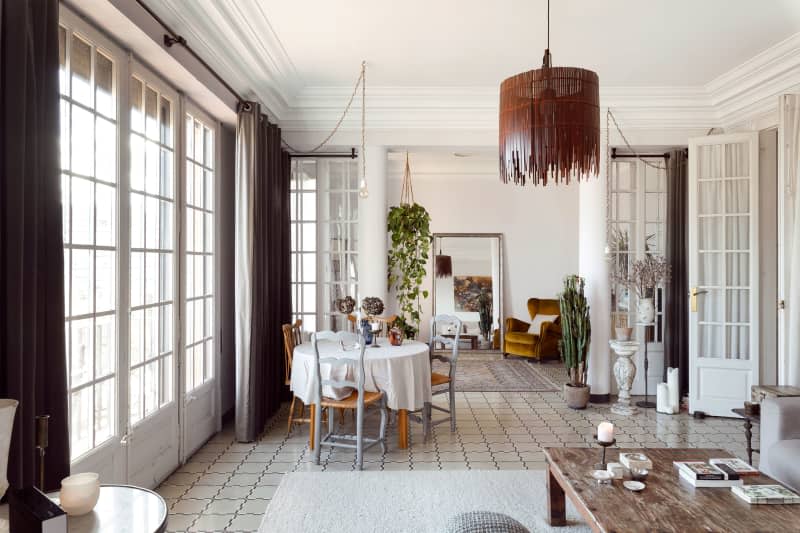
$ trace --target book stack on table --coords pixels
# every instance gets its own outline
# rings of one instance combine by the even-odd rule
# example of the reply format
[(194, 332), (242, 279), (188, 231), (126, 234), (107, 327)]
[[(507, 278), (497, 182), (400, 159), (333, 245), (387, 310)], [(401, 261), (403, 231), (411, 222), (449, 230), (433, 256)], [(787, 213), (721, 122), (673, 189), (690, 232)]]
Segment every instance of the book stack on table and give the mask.
[(742, 478), (751, 475), (759, 475), (758, 471), (743, 461), (736, 458), (722, 458), (720, 459), (710, 459), (708, 463), (701, 461), (674, 461), (674, 465), (678, 470), (681, 478), (693, 486), (698, 488), (717, 487), (739, 487), (743, 485)]
[(747, 486), (731, 487), (732, 492), (741, 499), (751, 504), (796, 504), (800, 503), (800, 496), (792, 491), (780, 485), (745, 485)]

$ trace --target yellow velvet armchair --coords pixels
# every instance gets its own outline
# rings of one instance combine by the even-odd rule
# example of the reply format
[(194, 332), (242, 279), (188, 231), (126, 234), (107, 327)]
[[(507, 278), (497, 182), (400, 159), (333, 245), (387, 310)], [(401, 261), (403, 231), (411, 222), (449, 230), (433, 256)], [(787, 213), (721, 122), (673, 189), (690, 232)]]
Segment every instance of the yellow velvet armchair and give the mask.
[(527, 303), (529, 313), (532, 321), (538, 315), (559, 315), (552, 321), (545, 321), (541, 323), (540, 329), (537, 333), (529, 332), (531, 323), (514, 318), (507, 318), (505, 322), (505, 329), (503, 353), (504, 357), (508, 354), (532, 358), (541, 361), (545, 357), (559, 357), (558, 342), (561, 336), (559, 301), (554, 299), (546, 299), (530, 298)]

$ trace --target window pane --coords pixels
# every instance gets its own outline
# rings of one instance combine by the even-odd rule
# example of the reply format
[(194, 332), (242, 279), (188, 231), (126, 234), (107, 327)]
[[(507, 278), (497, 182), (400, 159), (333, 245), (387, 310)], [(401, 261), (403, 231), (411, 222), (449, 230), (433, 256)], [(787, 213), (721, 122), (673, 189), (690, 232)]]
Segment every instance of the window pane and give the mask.
[(72, 120), (71, 143), (72, 152), (71, 157), (71, 168), (73, 172), (88, 176), (94, 176), (94, 116), (91, 112), (73, 104), (72, 109)]
[(149, 415), (157, 409), (159, 405), (159, 399), (158, 389), (160, 380), (158, 371), (159, 365), (159, 361), (154, 361), (144, 366), (144, 394), (145, 416)]
[(95, 62), (96, 70), (95, 75), (96, 93), (96, 107), (97, 111), (109, 117), (115, 116), (114, 110), (113, 79), (113, 64), (111, 60), (103, 54), (98, 52), (95, 56)]
[(93, 362), (94, 358), (93, 343), (93, 318), (86, 318), (88, 319), (75, 320), (71, 322), (71, 354), (70, 387), (74, 388), (93, 380)]
[(69, 94), (69, 88), (67, 83), (66, 62), (67, 46), (66, 35), (66, 31), (64, 27), (59, 26), (58, 34), (59, 50), (59, 72), (60, 92), (63, 94)]
[(94, 296), (94, 279), (93, 275), (94, 259), (94, 252), (90, 250), (73, 249), (72, 252), (72, 305), (71, 310), (73, 316), (87, 314), (93, 312)]
[(115, 416), (115, 403), (114, 399), (115, 387), (115, 379), (111, 378), (101, 382), (95, 386), (94, 422), (95, 442), (97, 446), (106, 440), (114, 434)]
[(145, 191), (151, 194), (158, 195), (160, 191), (161, 181), (160, 173), (161, 165), (161, 160), (160, 149), (157, 143), (147, 139), (145, 149), (146, 149), (145, 166)]
[(116, 252), (110, 251), (98, 250), (96, 253), (96, 264), (95, 268), (96, 276), (95, 289), (96, 293), (95, 312), (99, 313), (114, 310), (116, 299)]
[[(70, 113), (71, 105), (65, 100), (61, 98), (60, 105), (60, 136), (59, 140), (60, 150), (60, 168), (65, 169), (70, 169)], [(68, 203), (63, 204), (68, 206)]]
[(159, 200), (152, 197), (147, 197), (145, 201), (146, 206), (145, 219), (145, 230), (146, 235), (145, 246), (150, 249), (157, 249), (159, 245)]
[(92, 182), (78, 177), (72, 179), (72, 244), (94, 244), (94, 186)]
[(129, 97), (130, 101), (131, 117), (131, 124), (130, 126), (132, 130), (140, 133), (144, 133), (144, 116), (143, 93), (143, 85), (141, 81), (135, 78), (131, 78), (130, 83), (130, 93)]
[(98, 183), (95, 190), (96, 192), (96, 244), (99, 246), (114, 246), (116, 242), (116, 188)]
[(158, 96), (157, 92), (147, 85), (145, 88), (145, 127), (147, 138), (155, 140), (159, 140), (158, 102)]
[(71, 77), (71, 95), (74, 100), (91, 107), (92, 106), (91, 89), (91, 46), (73, 34), (71, 42), (71, 54), (70, 59), (72, 76)]
[(173, 278), (173, 259), (171, 253), (163, 253), (159, 255), (159, 271), (160, 283), (159, 300), (163, 301), (173, 300), (172, 290)]
[(172, 198), (173, 192), (173, 178), (174, 174), (173, 169), (173, 156), (172, 151), (162, 148), (160, 152), (160, 182), (159, 193), (160, 195), (168, 198)]
[(144, 359), (144, 349), (143, 345), (144, 333), (144, 310), (139, 310), (131, 311), (130, 326), (130, 334), (129, 332), (131, 349), (130, 358), (130, 365), (135, 365), (141, 363)]
[(130, 186), (132, 190), (143, 191), (145, 188), (144, 184), (145, 182), (144, 173), (145, 165), (145, 142), (143, 138), (135, 134), (130, 134)]
[(142, 392), (142, 367), (130, 370), (130, 381), (129, 385), (130, 391), (130, 398), (129, 402), (130, 408), (130, 416), (132, 424), (142, 419), (143, 417)]
[(173, 319), (172, 312), (173, 307), (170, 303), (159, 307), (159, 317), (160, 341), (159, 352), (162, 354), (171, 352), (173, 347), (172, 336)]
[(70, 452), (73, 459), (83, 454), (92, 448), (93, 444), (93, 392), (92, 387), (87, 387), (71, 394), (70, 403)]
[(159, 227), (159, 242), (158, 247), (162, 249), (172, 249), (173, 233), (173, 212), (172, 203), (167, 201), (159, 201), (159, 218), (160, 222)]
[(96, 125), (96, 137), (97, 142), (96, 153), (97, 164), (96, 175), (97, 179), (112, 183), (116, 182), (116, 166), (117, 162), (116, 151), (116, 127), (114, 123), (97, 116)]
[(213, 134), (208, 128), (204, 128), (204, 158), (203, 162), (206, 167), (213, 167), (214, 162), (213, 159)]
[(158, 302), (159, 280), (159, 267), (158, 263), (159, 259), (159, 254), (154, 252), (147, 252), (145, 255), (145, 304), (150, 304)]
[(158, 355), (158, 309), (154, 307), (145, 308), (145, 321), (144, 326), (145, 332), (144, 343), (144, 354), (145, 360), (152, 359)]
[(172, 119), (171, 102), (162, 96), (160, 100), (160, 124), (161, 128), (160, 133), (160, 139), (161, 143), (172, 147)]

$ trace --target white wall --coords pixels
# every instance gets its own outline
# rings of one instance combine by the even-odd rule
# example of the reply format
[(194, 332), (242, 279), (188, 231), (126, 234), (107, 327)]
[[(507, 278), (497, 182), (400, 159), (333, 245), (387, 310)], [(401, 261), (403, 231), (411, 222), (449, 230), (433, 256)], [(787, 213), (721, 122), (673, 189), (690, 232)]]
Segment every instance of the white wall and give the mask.
[[(559, 293), (564, 275), (578, 272), (578, 186), (521, 187), (500, 183), (496, 151), (478, 152), (472, 157), (458, 158), (448, 151), (411, 153), (411, 167), (415, 200), (430, 212), (432, 232), (463, 233), (503, 233), (504, 316), (528, 319), (527, 300), (531, 297), (553, 298)], [(398, 205), (405, 154), (390, 154), (387, 198), (389, 206)], [(423, 302), (422, 338), (427, 340), (431, 309), (431, 298)], [(430, 272), (423, 285), (423, 289), (433, 290)]]

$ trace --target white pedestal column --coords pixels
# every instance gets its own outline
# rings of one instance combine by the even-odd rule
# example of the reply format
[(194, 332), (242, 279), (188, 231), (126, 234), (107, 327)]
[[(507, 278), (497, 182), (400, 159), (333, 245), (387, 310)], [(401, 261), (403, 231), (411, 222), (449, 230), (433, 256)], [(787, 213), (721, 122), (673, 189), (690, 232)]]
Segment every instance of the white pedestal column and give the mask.
[(581, 181), (579, 191), (579, 274), (586, 279), (586, 295), (590, 306), (591, 332), (588, 377), (592, 395), (606, 395), (611, 393), (611, 384), (612, 368), (609, 342), (611, 327), (611, 300), (609, 274), (609, 265), (605, 254), (606, 240), (606, 207), (605, 130), (601, 134), (600, 176), (591, 178), (587, 181)]
[[(365, 296), (379, 297), (388, 307), (387, 294), (387, 262), (388, 242), (386, 226), (387, 222), (387, 150), (385, 146), (367, 145), (361, 157), (366, 157), (366, 175), (369, 194), (367, 198), (359, 198), (358, 207), (359, 211), (358, 220), (358, 305)], [(361, 172), (361, 164), (358, 171)]]

